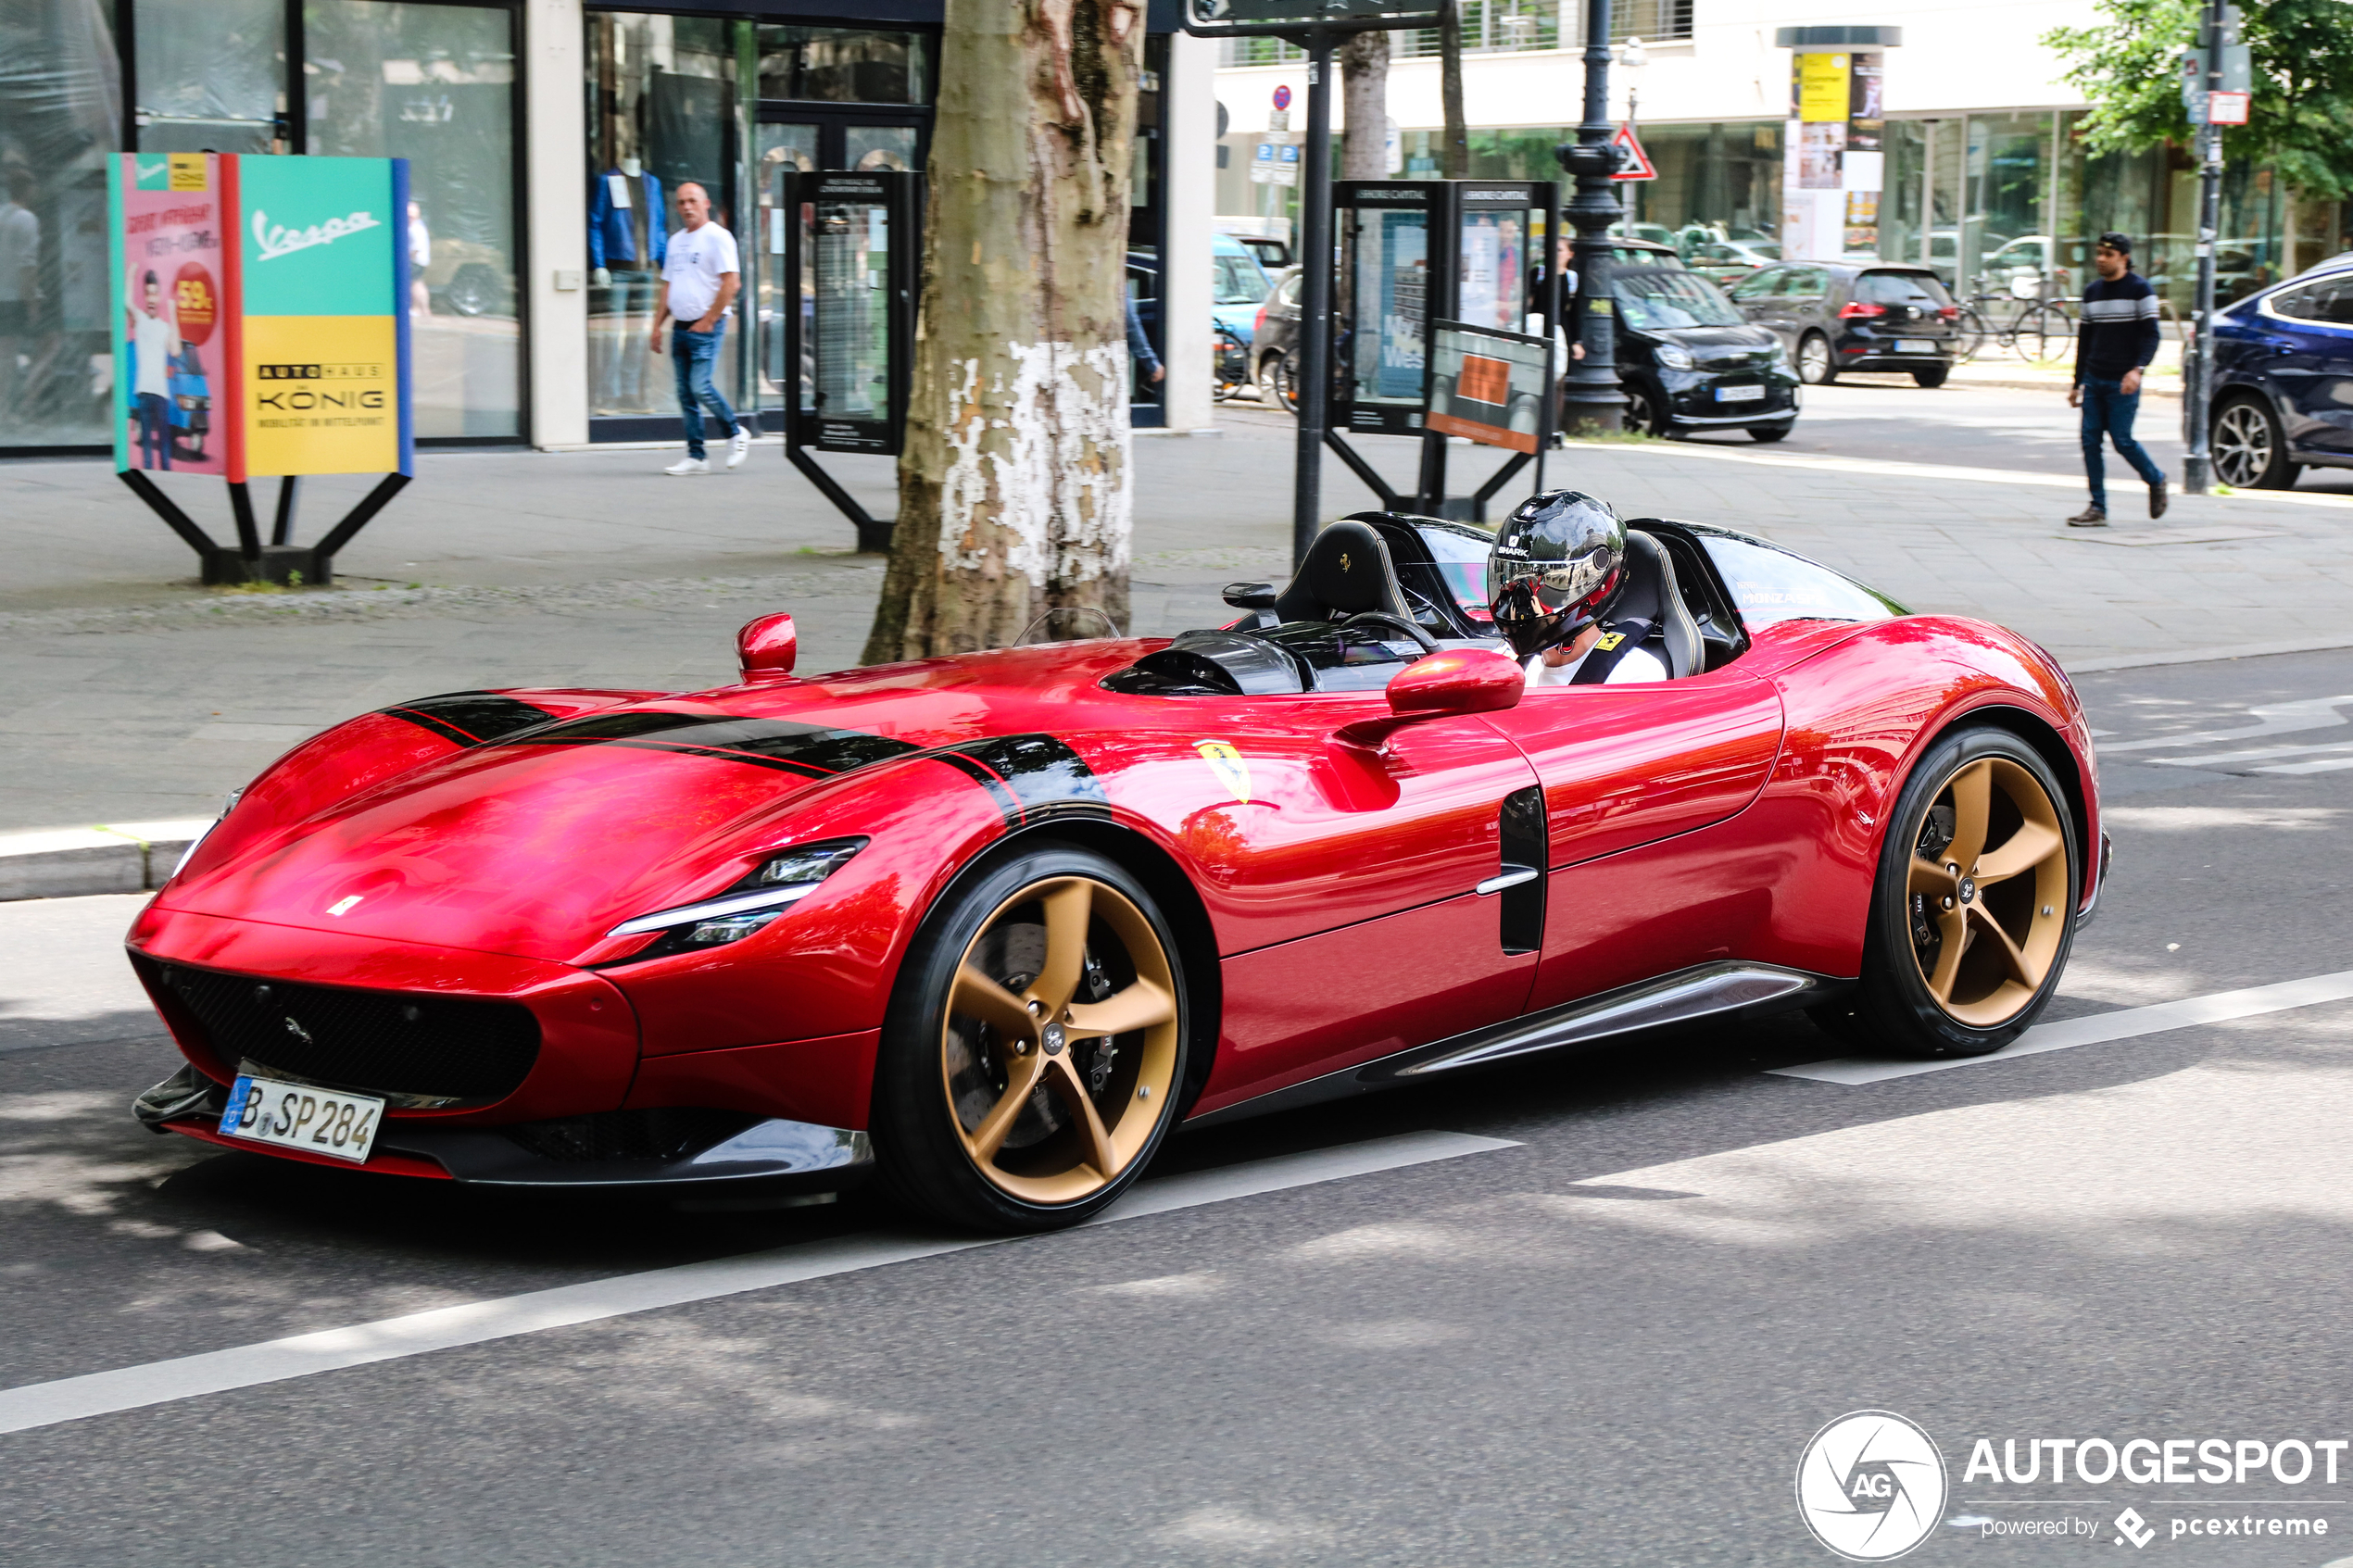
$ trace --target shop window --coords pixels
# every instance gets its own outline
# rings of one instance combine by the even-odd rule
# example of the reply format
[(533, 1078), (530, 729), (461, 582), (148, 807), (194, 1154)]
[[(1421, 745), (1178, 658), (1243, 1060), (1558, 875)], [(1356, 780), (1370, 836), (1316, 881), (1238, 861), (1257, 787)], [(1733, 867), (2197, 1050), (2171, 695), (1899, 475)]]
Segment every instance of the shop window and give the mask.
[(198, 6), (182, 0), (137, 0), (133, 14), (138, 151), (214, 151), (223, 153), (288, 152), (285, 137), (285, 6), (283, 0), (208, 0)]
[(758, 30), (760, 97), (767, 99), (896, 105), (927, 105), (930, 101), (929, 37), (914, 32), (761, 24)]
[(410, 200), (406, 237), (412, 271), (409, 303), (415, 427), (419, 437), (511, 437), (520, 433), (522, 338), (518, 315), (513, 132), (515, 69), (511, 15), (504, 9), (379, 0), (308, 0), (304, 14), (308, 151), (316, 156), (402, 157), (409, 161)]
[[(669, 360), (649, 352), (649, 336), (661, 295), (660, 272), (670, 235), (680, 227), (674, 195), (682, 181), (701, 184), (712, 199), (712, 220), (737, 230), (735, 139), (736, 58), (734, 28), (721, 19), (638, 13), (602, 12), (590, 14), (589, 403), (592, 418), (675, 417), (676, 406)], [(714, 370), (715, 383), (735, 401), (742, 332), (730, 327)]]
[(107, 271), (107, 170), (120, 144), (122, 114), (110, 3), (106, 0), (53, 0), (48, 5), (0, 6), (0, 447), (94, 445), (107, 441), (113, 384)]

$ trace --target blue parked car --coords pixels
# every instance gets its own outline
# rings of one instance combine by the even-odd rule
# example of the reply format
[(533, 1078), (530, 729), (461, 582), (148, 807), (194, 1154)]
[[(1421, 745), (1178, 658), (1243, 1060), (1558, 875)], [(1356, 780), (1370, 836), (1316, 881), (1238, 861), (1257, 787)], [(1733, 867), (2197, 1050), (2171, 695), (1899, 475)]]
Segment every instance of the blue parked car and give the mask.
[(2216, 479), (2233, 487), (2290, 488), (2304, 466), (2353, 467), (2353, 255), (2344, 256), (2216, 311), (2215, 383), (2210, 408), (2210, 445)]

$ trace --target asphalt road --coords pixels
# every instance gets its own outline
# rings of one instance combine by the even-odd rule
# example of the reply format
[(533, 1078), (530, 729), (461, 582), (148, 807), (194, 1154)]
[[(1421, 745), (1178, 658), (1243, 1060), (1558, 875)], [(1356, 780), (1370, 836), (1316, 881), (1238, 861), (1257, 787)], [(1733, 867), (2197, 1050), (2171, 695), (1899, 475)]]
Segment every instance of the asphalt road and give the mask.
[[(2338, 1002), (1849, 1087), (1766, 1072), (1838, 1053), (1806, 1022), (1690, 1032), (1455, 1085), (1180, 1138), (1140, 1201), (1167, 1210), (1062, 1236), (948, 1251), (872, 1200), (746, 1213), (479, 1194), (284, 1165), (145, 1134), (124, 1105), (175, 1060), (112, 952), (132, 899), (0, 906), (0, 1390), (764, 1248), (903, 1241), (904, 1261), (0, 1435), (0, 1560), (46, 1564), (1023, 1563), (1828, 1563), (1792, 1500), (1800, 1449), (1825, 1422), (1863, 1407), (1900, 1411), (1937, 1438), (1953, 1479), (1945, 1523), (1912, 1561), (2039, 1560), (2113, 1545), (2109, 1520), (2129, 1503), (2158, 1531), (2146, 1549), (2176, 1562), (2320, 1564), (2353, 1552), (2353, 1461), (2336, 1484), (2030, 1486), (1961, 1474), (1976, 1439), (2353, 1437), (2353, 1355), (2342, 1304), (2353, 1281), (2353, 1004)], [(2055, 1021), (2345, 972), (2353, 656), (2330, 653), (2106, 673), (2080, 683), (2106, 741), (2117, 879), (2078, 944)], [(1509, 1143), (1373, 1173), (1286, 1186), (1282, 1159), (1422, 1131)], [(2328, 1521), (2327, 1537), (2171, 1536), (2222, 1513)], [(2097, 1537), (1985, 1539), (1986, 1520), (2094, 1520)], [(1202, 1172), (1279, 1190), (1200, 1202)]]

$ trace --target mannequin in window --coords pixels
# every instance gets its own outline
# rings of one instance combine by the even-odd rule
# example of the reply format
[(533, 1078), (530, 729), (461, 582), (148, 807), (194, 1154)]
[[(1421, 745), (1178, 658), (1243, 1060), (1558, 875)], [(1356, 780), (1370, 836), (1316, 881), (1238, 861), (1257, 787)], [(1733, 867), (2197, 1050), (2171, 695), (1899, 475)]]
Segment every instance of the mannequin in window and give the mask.
[(624, 156), (593, 182), (588, 235), (592, 316), (621, 318), (608, 336), (598, 333), (599, 403), (611, 409), (643, 410), (646, 399), (644, 356), (626, 351), (651, 318), (659, 298), (660, 270), (668, 249), (663, 183), (634, 156)]

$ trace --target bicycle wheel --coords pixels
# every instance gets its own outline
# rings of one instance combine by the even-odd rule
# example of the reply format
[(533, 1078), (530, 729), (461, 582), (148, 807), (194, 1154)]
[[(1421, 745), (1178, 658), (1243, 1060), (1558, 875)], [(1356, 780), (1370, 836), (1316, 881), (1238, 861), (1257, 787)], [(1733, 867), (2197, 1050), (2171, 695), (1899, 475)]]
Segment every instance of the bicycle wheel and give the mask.
[(1985, 321), (1973, 305), (1962, 305), (1955, 320), (1954, 357), (1956, 363), (1966, 363), (1982, 352), (1989, 333)]
[(2021, 358), (2036, 365), (2048, 365), (2065, 358), (2072, 346), (2075, 323), (2061, 311), (2048, 305), (2036, 305), (2022, 314), (2015, 332), (2016, 346)]

